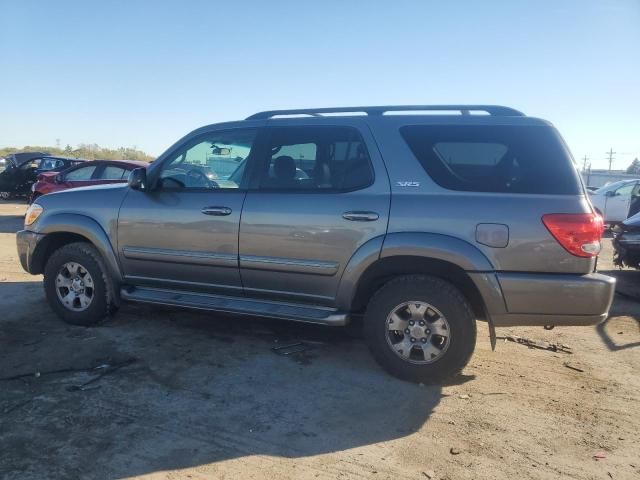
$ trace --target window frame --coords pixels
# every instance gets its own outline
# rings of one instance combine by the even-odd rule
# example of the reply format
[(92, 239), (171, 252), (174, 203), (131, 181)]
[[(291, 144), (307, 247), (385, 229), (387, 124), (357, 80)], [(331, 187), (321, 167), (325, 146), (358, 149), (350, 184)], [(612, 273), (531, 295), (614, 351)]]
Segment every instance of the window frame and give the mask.
[[(253, 166), (255, 163), (255, 158), (259, 158), (257, 152), (265, 147), (261, 142), (264, 134), (261, 127), (256, 125), (248, 126), (239, 125), (234, 127), (211, 129), (193, 136), (189, 135), (164, 154), (164, 158), (161, 160), (153, 170), (148, 170), (148, 175), (149, 191), (158, 192), (187, 193), (201, 193), (206, 192), (210, 193), (229, 192), (247, 192), (249, 189), (249, 181), (253, 172)], [(175, 189), (164, 189), (159, 186), (161, 175), (167, 165), (171, 163), (179, 154), (183, 154), (190, 148), (200, 143), (213, 135), (236, 132), (241, 130), (253, 130), (256, 132), (250, 153), (245, 159), (247, 162), (247, 170), (244, 175), (241, 184), (236, 188), (209, 188), (203, 187)]]
[[(264, 130), (263, 147), (259, 157), (254, 162), (255, 166), (252, 170), (252, 175), (250, 182), (249, 190), (264, 193), (321, 194), (349, 193), (364, 190), (374, 186), (376, 179), (376, 171), (374, 167), (370, 152), (371, 148), (367, 143), (365, 137), (359, 128), (353, 125), (337, 124), (323, 124), (319, 125), (307, 124), (300, 125), (267, 125), (261, 129)], [(370, 181), (365, 185), (353, 188), (316, 188), (312, 189), (306, 188), (278, 188), (260, 187), (262, 172), (267, 171), (267, 166), (271, 161), (271, 155), (269, 155), (269, 150), (273, 136), (275, 131), (286, 129), (310, 129), (308, 128), (321, 129), (331, 129), (340, 128), (352, 130), (358, 135), (359, 139), (366, 149), (367, 153), (368, 163), (371, 174)]]

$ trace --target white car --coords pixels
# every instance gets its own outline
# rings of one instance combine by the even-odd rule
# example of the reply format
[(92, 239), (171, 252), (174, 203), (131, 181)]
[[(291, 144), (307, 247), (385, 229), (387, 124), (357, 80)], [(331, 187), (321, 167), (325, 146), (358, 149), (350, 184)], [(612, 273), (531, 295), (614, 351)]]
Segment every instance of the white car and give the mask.
[(589, 197), (596, 210), (603, 216), (605, 223), (611, 223), (622, 222), (628, 217), (630, 205), (632, 197), (640, 196), (640, 179), (634, 179), (615, 182), (608, 185), (604, 186), (593, 192), (589, 192)]

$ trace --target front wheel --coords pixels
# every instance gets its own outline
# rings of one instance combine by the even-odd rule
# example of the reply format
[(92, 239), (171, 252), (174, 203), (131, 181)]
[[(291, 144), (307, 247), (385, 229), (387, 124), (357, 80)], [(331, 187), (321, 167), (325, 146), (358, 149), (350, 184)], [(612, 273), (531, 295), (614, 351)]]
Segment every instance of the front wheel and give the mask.
[(54, 252), (47, 261), (44, 272), (44, 284), (46, 296), (50, 305), (60, 318), (71, 324), (86, 326), (95, 325), (103, 321), (107, 316), (115, 311), (110, 279), (101, 256), (97, 250), (90, 244), (82, 242), (66, 244)]
[(467, 300), (452, 284), (438, 278), (422, 275), (412, 275), (397, 278), (388, 282), (375, 293), (367, 307), (364, 325), (367, 342), (376, 360), (383, 368), (396, 377), (413, 382), (432, 383), (440, 382), (460, 372), (468, 362), (475, 348), (476, 334), (475, 318)]

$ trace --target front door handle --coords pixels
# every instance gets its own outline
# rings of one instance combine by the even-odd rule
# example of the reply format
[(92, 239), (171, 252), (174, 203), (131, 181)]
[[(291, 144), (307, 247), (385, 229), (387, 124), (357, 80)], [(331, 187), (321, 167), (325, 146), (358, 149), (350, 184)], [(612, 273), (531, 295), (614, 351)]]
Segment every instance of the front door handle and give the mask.
[(379, 214), (375, 212), (367, 211), (351, 211), (345, 212), (342, 216), (345, 220), (365, 222), (363, 221), (375, 221), (379, 219)]
[(219, 216), (226, 216), (231, 214), (232, 213), (232, 209), (228, 207), (212, 206), (208, 207), (206, 207), (202, 208), (201, 213), (206, 214), (204, 215)]

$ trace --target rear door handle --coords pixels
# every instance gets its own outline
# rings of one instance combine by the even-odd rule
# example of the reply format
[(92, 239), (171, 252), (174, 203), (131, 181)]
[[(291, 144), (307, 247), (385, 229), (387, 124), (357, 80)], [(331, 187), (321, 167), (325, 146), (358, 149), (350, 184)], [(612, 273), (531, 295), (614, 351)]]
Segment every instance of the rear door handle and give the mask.
[(212, 206), (208, 207), (206, 207), (202, 208), (201, 213), (206, 214), (204, 215), (219, 216), (226, 216), (231, 214), (232, 213), (232, 209), (228, 207)]
[(342, 216), (345, 220), (365, 222), (366, 221), (375, 221), (379, 219), (379, 214), (375, 212), (365, 211), (350, 211), (349, 212), (345, 212)]

